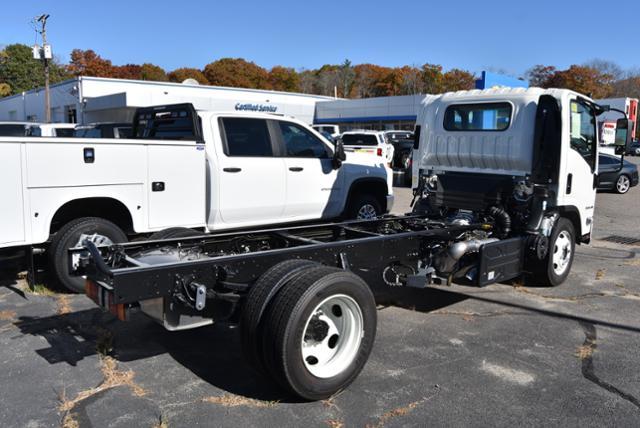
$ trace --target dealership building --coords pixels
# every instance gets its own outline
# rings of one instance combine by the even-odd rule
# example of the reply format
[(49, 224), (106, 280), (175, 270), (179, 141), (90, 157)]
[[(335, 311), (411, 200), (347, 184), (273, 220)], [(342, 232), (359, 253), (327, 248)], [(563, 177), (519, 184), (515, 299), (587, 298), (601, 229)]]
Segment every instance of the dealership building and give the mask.
[[(340, 99), (314, 95), (250, 89), (199, 85), (194, 81), (179, 83), (144, 81), (89, 77), (79, 77), (51, 85), (51, 121), (84, 124), (99, 122), (130, 122), (137, 107), (191, 102), (197, 109), (219, 111), (255, 111), (289, 115), (311, 124), (338, 124), (342, 130), (357, 129), (413, 129), (423, 94), (357, 99)], [(44, 90), (40, 88), (0, 99), (0, 121), (27, 121), (38, 122), (44, 120)], [(499, 75), (483, 72), (481, 78), (475, 83), (478, 89), (502, 86), (524, 86), (525, 82)]]

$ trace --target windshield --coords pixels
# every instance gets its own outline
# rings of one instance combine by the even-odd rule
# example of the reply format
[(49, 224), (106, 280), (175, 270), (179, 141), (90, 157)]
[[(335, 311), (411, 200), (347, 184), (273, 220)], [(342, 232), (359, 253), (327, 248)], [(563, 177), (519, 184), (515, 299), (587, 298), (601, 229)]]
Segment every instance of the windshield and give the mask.
[(378, 141), (375, 135), (371, 134), (346, 134), (342, 136), (342, 140), (344, 145), (353, 146), (378, 146)]

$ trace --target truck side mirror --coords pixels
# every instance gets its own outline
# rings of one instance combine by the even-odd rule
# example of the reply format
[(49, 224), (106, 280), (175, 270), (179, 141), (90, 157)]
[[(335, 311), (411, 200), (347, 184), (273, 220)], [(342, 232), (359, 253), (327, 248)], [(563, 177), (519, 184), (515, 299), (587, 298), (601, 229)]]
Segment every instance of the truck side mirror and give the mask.
[(633, 121), (625, 118), (617, 119), (616, 126), (615, 139), (614, 143), (616, 155), (623, 155), (627, 153), (630, 147), (632, 140), (632, 136), (630, 130), (633, 129)]
[(346, 154), (345, 152), (343, 143), (341, 139), (337, 139), (335, 143), (335, 146), (333, 158), (333, 164), (335, 169), (336, 169), (340, 168), (342, 164), (346, 159)]

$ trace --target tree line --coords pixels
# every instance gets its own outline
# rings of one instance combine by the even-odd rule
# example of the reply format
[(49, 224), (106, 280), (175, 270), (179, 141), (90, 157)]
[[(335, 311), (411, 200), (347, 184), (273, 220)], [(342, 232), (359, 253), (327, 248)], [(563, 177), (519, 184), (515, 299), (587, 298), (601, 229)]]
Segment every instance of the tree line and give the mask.
[[(55, 83), (76, 76), (88, 76), (157, 81), (181, 82), (188, 78), (197, 80), (200, 84), (273, 90), (352, 98), (366, 98), (370, 97), (427, 93), (433, 94), (474, 88), (476, 77), (472, 72), (456, 68), (446, 71), (438, 64), (408, 65), (400, 67), (388, 67), (372, 64), (353, 64), (347, 59), (341, 64), (327, 64), (317, 69), (296, 69), (279, 65), (268, 69), (241, 58), (222, 58), (208, 64), (202, 69), (183, 67), (168, 72), (159, 66), (151, 63), (115, 65), (92, 50), (75, 49), (71, 53), (69, 62), (64, 64), (57, 60), (52, 61), (50, 68), (51, 82)], [(618, 96), (640, 97), (640, 71), (623, 71), (616, 63), (600, 60), (596, 60), (580, 65), (572, 65), (564, 71), (548, 65), (537, 65), (528, 70), (520, 79), (528, 80), (531, 86), (565, 88), (588, 94), (597, 99)], [(21, 44), (11, 44), (0, 50), (0, 96), (12, 95), (44, 85), (42, 63), (32, 58), (31, 47)]]

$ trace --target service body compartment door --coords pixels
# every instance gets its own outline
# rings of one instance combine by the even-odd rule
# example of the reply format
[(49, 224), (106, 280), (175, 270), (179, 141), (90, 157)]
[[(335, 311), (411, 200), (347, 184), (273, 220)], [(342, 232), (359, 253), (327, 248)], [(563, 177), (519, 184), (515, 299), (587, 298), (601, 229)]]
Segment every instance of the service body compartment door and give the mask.
[(150, 144), (148, 148), (148, 161), (149, 169), (148, 173), (149, 217), (149, 228), (154, 229), (161, 229), (171, 227), (204, 227), (206, 211), (205, 207), (206, 197), (205, 151), (203, 144), (173, 145), (156, 145)]
[(0, 201), (2, 201), (0, 211), (0, 245), (6, 244), (23, 242), (25, 239), (25, 232), (24, 217), (21, 145), (20, 143), (3, 143), (0, 143), (0, 160), (2, 163), (0, 170)]

